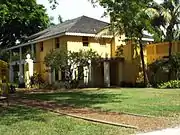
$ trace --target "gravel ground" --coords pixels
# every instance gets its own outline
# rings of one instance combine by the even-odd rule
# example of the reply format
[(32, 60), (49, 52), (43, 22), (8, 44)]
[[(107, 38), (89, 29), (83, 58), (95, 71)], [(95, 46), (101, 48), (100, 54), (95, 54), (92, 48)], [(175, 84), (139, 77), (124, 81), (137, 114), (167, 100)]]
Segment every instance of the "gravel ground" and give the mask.
[(118, 123), (130, 125), (138, 127), (138, 132), (145, 132), (163, 129), (166, 128), (173, 126), (174, 126), (172, 120), (165, 118), (161, 117), (155, 118), (157, 117), (146, 117), (136, 116), (132, 115), (115, 113), (105, 112), (101, 112), (85, 108), (76, 108), (70, 107), (66, 105), (62, 106), (63, 105), (54, 104), (56, 103), (47, 101), (49, 102), (34, 100), (22, 99), (14, 100), (17, 101), (18, 104), (22, 104), (30, 106), (43, 108), (46, 109), (52, 109), (57, 110), (63, 113), (71, 114), (79, 116), (91, 118), (95, 119), (108, 121)]

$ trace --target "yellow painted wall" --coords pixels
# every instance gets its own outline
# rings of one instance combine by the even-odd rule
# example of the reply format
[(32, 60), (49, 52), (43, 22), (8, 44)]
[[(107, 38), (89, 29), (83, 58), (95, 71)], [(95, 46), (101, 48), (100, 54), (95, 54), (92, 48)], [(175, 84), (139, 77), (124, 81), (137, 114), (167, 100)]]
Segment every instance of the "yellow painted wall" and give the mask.
[(127, 46), (124, 40), (125, 40), (125, 35), (121, 35), (119, 38), (119, 36), (115, 36), (112, 41), (112, 46), (111, 50), (112, 54), (111, 52), (112, 56), (110, 57), (116, 57), (116, 51), (119, 46), (123, 45), (125, 48)]
[[(103, 45), (100, 44), (99, 41), (94, 38), (89, 38), (89, 45), (88, 47), (84, 47), (82, 41), (82, 37), (70, 36), (62, 36), (64, 37), (59, 37), (60, 43), (60, 48), (63, 49), (67, 49), (69, 51), (74, 51), (76, 52), (80, 50), (81, 49), (87, 50), (91, 48), (92, 49), (95, 51), (97, 51), (101, 56), (105, 58), (106, 56), (107, 55), (110, 59), (111, 55), (111, 39), (107, 39), (105, 40), (105, 44)], [(49, 40), (43, 41), (43, 50), (41, 53), (40, 48), (40, 44), (39, 42), (36, 46), (36, 58), (35, 71), (38, 71), (36, 72), (41, 73), (44, 80), (48, 80), (48, 72), (46, 72), (47, 68), (44, 63), (44, 58), (49, 51), (53, 49), (55, 49), (55, 39), (51, 39)]]
[[(36, 58), (35, 71), (38, 71), (36, 72), (41, 73), (44, 80), (48, 80), (49, 77), (48, 76), (47, 68), (44, 63), (44, 59), (48, 52), (49, 53), (51, 50), (55, 49), (55, 39), (51, 39), (49, 40), (43, 41), (43, 51), (40, 51), (40, 44), (39, 42), (36, 46)], [(60, 48), (66, 48), (67, 40), (66, 42), (66, 37), (59, 37), (60, 44)]]
[(100, 56), (101, 55), (104, 59), (105, 58), (107, 54), (108, 58), (112, 57), (111, 56), (111, 39), (105, 39), (105, 43), (107, 44), (103, 45), (100, 45), (98, 38), (97, 40), (94, 38), (89, 37), (89, 45), (88, 47), (84, 46), (83, 45), (82, 41), (82, 37), (69, 36), (68, 38), (67, 36), (67, 47), (68, 51), (72, 51), (77, 52), (81, 49), (82, 50), (94, 49), (93, 50), (98, 52)]
[[(156, 60), (161, 58), (165, 56), (168, 56), (169, 43), (167, 42), (162, 42), (164, 43), (150, 44), (146, 46), (147, 56), (147, 63), (149, 64), (155, 61)], [(177, 42), (173, 42), (172, 51), (172, 53), (175, 53), (180, 52), (180, 43), (179, 41)]]
[(8, 83), (8, 78), (9, 80), (8, 75), (8, 63), (4, 62), (5, 61), (0, 60), (0, 84), (1, 84), (3, 79), (7, 79), (6, 80)]
[[(130, 42), (125, 45), (124, 41), (125, 36), (123, 36), (120, 38), (117, 37), (113, 39), (105, 39), (105, 43), (104, 45), (100, 44), (99, 40), (95, 39), (96, 38), (89, 37), (89, 46), (87, 47), (83, 46), (82, 39), (82, 37), (74, 36), (62, 36), (64, 37), (59, 37), (60, 43), (60, 48), (65, 49), (66, 49), (69, 51), (74, 51), (76, 52), (80, 50), (81, 49), (87, 50), (91, 48), (92, 49), (95, 51), (97, 51), (101, 56), (105, 58), (107, 55), (110, 59), (110, 57), (115, 57), (117, 47), (121, 45), (124, 45), (124, 55), (125, 61), (122, 66), (123, 70), (122, 71), (123, 74), (121, 78), (122, 81), (131, 82), (135, 83), (138, 74), (139, 72), (139, 57), (137, 58), (133, 57), (135, 56), (134, 47)], [(45, 66), (44, 62), (44, 58), (49, 51), (53, 49), (55, 49), (55, 39), (51, 39), (43, 42), (43, 50), (41, 53), (40, 48), (40, 44), (39, 42), (36, 46), (36, 62), (35, 67), (36, 71), (42, 74), (44, 80), (48, 80), (48, 72), (46, 72), (47, 67)]]

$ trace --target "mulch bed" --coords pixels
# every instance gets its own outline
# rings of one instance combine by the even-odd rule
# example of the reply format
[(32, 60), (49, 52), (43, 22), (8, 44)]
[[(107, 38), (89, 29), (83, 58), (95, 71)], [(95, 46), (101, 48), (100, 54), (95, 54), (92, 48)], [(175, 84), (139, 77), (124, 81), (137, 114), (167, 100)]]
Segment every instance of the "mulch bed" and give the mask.
[(161, 117), (156, 117), (158, 118), (152, 117), (136, 116), (122, 113), (106, 112), (101, 112), (99, 111), (86, 108), (75, 108), (72, 106), (64, 105), (60, 105), (54, 102), (48, 101), (31, 100), (27, 99), (16, 98), (11, 101), (17, 103), (15, 104), (20, 104), (43, 109), (52, 109), (56, 111), (56, 112), (60, 112), (74, 115), (91, 118), (94, 119), (102, 120), (112, 122), (118, 123), (135, 126), (138, 127), (138, 130), (141, 131), (145, 132), (154, 130), (163, 129), (172, 126), (172, 122), (169, 119)]

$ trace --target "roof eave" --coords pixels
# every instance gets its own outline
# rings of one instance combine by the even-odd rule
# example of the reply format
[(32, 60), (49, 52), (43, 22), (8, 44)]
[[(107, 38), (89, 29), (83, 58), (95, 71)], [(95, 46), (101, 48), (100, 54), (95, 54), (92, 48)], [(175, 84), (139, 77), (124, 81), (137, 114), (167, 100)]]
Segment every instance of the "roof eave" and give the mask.
[[(78, 33), (70, 32), (66, 32), (65, 35), (70, 36), (83, 36), (92, 37), (96, 37), (96, 34), (92, 34), (82, 33)], [(113, 38), (113, 36), (111, 35), (103, 35), (100, 37), (105, 38)]]
[[(33, 44), (47, 40), (54, 38), (60, 37), (65, 35), (68, 36), (85, 36), (92, 37), (96, 37), (96, 34), (92, 34), (82, 33), (78, 33), (66, 32), (64, 33), (60, 33), (60, 34), (47, 37), (38, 39), (37, 40), (33, 40), (26, 43), (22, 44), (12, 47), (5, 49), (5, 51), (6, 51), (18, 48), (32, 44)], [(102, 38), (113, 38), (113, 36), (109, 35), (106, 35), (102, 36)]]
[(28, 45), (37, 43), (48, 40), (50, 39), (59, 37), (65, 35), (65, 33), (61, 33), (61, 34), (51, 36), (43, 38), (42, 38), (35, 40), (30, 41), (26, 43), (22, 44), (9, 48), (5, 49), (6, 51), (18, 48), (23, 47)]

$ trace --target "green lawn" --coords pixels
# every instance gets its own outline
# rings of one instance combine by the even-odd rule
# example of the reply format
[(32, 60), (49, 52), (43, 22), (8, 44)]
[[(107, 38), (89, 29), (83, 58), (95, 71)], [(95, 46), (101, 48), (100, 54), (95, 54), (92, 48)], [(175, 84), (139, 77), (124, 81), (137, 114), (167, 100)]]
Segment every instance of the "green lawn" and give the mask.
[(64, 92), (45, 94), (34, 94), (24, 95), (27, 97), (31, 99), (37, 99), (51, 101), (49, 100), (54, 101), (60, 104), (72, 105), (76, 107), (85, 107), (98, 109), (107, 111), (120, 112), (125, 112), (143, 114), (147, 115), (164, 116), (176, 116), (176, 115), (180, 116), (180, 90), (171, 90), (149, 89), (110, 89), (90, 90), (86, 90), (82, 89), (84, 90), (80, 90), (72, 92)]
[(53, 113), (48, 112), (32, 108), (30, 108), (19, 106), (11, 106), (9, 109), (0, 107), (0, 135), (90, 135), (94, 134), (99, 135), (127, 135), (133, 133), (134, 131), (132, 130), (119, 127), (116, 127), (98, 124), (88, 122), (76, 119), (63, 116), (59, 116)]

